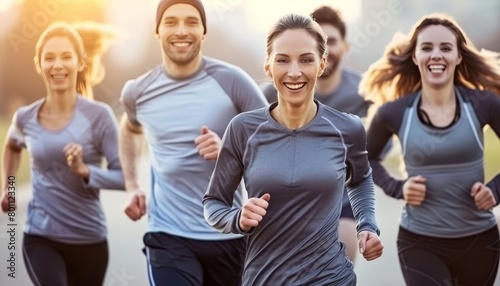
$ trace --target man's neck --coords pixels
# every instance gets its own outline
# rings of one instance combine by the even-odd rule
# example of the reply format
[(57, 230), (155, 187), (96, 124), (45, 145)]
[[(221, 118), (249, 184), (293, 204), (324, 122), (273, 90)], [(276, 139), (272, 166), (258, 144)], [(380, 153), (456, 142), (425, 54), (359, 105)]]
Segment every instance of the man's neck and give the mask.
[(175, 63), (163, 56), (163, 66), (166, 72), (170, 77), (180, 79), (189, 77), (196, 73), (199, 69), (202, 63), (202, 55), (203, 54), (199, 53), (196, 58), (194, 58), (191, 62), (181, 65)]
[(324, 78), (319, 78), (317, 82), (316, 89), (316, 93), (321, 95), (324, 94), (328, 94), (334, 92), (339, 86), (341, 82), (342, 78), (342, 70), (339, 66), (335, 72), (328, 77)]

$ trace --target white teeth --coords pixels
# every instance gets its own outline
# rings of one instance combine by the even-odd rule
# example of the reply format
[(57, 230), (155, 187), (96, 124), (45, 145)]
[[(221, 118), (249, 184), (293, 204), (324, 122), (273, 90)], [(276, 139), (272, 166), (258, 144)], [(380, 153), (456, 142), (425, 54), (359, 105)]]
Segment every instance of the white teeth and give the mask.
[(297, 84), (285, 84), (286, 87), (290, 89), (295, 90), (302, 88), (305, 84), (306, 83), (301, 83)]
[(444, 71), (445, 67), (444, 65), (430, 65), (429, 68), (432, 73), (442, 73)]
[(185, 47), (189, 46), (189, 43), (183, 42), (177, 42), (172, 44), (175, 46), (178, 47)]
[(63, 75), (53, 75), (51, 76), (55, 79), (63, 79), (67, 76)]

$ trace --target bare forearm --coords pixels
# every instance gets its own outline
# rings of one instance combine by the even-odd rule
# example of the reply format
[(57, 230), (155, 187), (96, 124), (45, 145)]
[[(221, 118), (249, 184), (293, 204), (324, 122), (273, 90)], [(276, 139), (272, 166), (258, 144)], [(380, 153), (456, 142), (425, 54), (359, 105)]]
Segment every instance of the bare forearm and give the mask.
[(121, 123), (120, 129), (119, 142), (119, 155), (120, 161), (122, 168), (125, 181), (125, 186), (127, 191), (130, 191), (139, 188), (138, 177), (138, 169), (141, 152), (143, 137), (142, 133), (132, 131), (127, 125), (126, 118)]
[(21, 150), (20, 150), (10, 145), (13, 144), (7, 140), (3, 147), (3, 153), (2, 172), (1, 176), (2, 182), (2, 190), (7, 189), (8, 179), (11, 176), (15, 176), (19, 168), (21, 159)]

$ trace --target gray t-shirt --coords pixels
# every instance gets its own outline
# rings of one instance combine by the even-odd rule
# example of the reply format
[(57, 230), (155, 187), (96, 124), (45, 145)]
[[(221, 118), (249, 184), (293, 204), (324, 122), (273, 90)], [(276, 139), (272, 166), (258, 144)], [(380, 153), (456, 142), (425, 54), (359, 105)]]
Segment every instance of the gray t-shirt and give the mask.
[[(262, 93), (254, 81), (238, 67), (205, 56), (200, 70), (189, 78), (179, 79), (172, 78), (167, 75), (162, 64), (136, 79), (127, 82), (122, 92), (122, 100), (127, 114), (132, 123), (142, 126), (148, 143), (152, 167), (152, 186), (148, 201), (148, 232), (163, 232), (182, 237), (205, 240), (222, 240), (240, 237), (236, 235), (223, 235), (209, 226), (203, 216), (202, 198), (207, 186), (215, 164), (214, 160), (206, 160), (199, 154), (194, 141), (200, 134), (203, 124), (222, 137), (229, 122), (238, 113), (264, 107), (267, 103)], [(241, 205), (244, 193), (240, 190), (234, 204)]]
[[(236, 116), (229, 125), (223, 139), (223, 145), (209, 186), (204, 198), (205, 217), (209, 224), (224, 233), (240, 233), (248, 235), (247, 251), (243, 281), (243, 285), (340, 285), (353, 275), (352, 264), (346, 256), (338, 237), (338, 228), (344, 187), (346, 183), (356, 221), (358, 231), (365, 230), (378, 233), (374, 212), (374, 186), (365, 146), (366, 141), (364, 128), (359, 118), (349, 114), (339, 112), (316, 101), (318, 108), (316, 116), (305, 126), (296, 130), (287, 129), (274, 120), (269, 112), (277, 103), (268, 108), (263, 108)], [(268, 192), (271, 196), (267, 213), (259, 225), (246, 234), (239, 227), (240, 206), (232, 204), (235, 188), (243, 177), (249, 197), (259, 197)]]
[[(31, 156), (31, 174), (33, 185), (33, 194), (28, 206), (28, 215), (24, 231), (28, 234), (43, 236), (59, 242), (75, 244), (85, 244), (98, 242), (104, 240), (107, 234), (105, 215), (99, 200), (99, 189), (124, 189), (123, 177), (118, 156), (117, 126), (115, 117), (109, 106), (103, 103), (78, 96), (73, 117), (66, 126), (56, 131), (52, 131), (45, 128), (38, 122), (38, 113), (45, 99), (41, 99), (28, 106), (22, 107), (16, 111), (9, 133), (12, 140), (20, 147), (26, 147)], [(64, 146), (72, 142), (83, 145), (83, 161), (88, 165), (90, 173), (88, 183), (69, 169), (63, 150)], [(100, 168), (104, 157), (107, 162), (107, 169)]]

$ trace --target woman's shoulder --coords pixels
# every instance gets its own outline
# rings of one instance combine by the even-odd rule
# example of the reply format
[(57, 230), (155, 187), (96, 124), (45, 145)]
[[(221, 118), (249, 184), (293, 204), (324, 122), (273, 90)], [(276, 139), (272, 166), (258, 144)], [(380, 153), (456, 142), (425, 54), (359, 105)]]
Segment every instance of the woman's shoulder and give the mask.
[(25, 105), (22, 106), (17, 109), (15, 115), (17, 122), (21, 123), (26, 121), (30, 118), (34, 116), (36, 116), (37, 112), (44, 101), (44, 97), (29, 104)]
[(260, 108), (255, 110), (243, 112), (238, 114), (231, 119), (225, 132), (223, 136), (228, 136), (232, 138), (239, 138), (236, 140), (243, 142), (247, 140), (251, 134), (255, 133), (258, 129), (260, 125), (266, 121), (265, 108)]
[(378, 107), (377, 108), (375, 113), (375, 117), (379, 118), (383, 118), (386, 122), (401, 123), (401, 122), (406, 110), (412, 106), (417, 97), (420, 92), (418, 91), (400, 97), (394, 100), (385, 103)]
[(465, 100), (473, 103), (473, 105), (488, 105), (494, 102), (500, 102), (500, 97), (499, 95), (487, 90), (472, 89), (472, 88), (467, 87), (459, 85), (457, 88), (460, 94), (464, 99)]
[(500, 128), (500, 113), (498, 112), (500, 109), (500, 96), (490, 91), (474, 89), (462, 86), (457, 86), (460, 95), (461, 95), (465, 102), (469, 103), (480, 122), (481, 126), (488, 124), (495, 128)]
[(79, 105), (80, 103), (82, 107), (90, 108), (94, 108), (97, 110), (106, 110), (111, 108), (109, 104), (99, 100), (87, 98), (82, 96), (79, 96)]
[(89, 115), (95, 116), (95, 118), (99, 118), (102, 116), (106, 116), (113, 115), (114, 113), (110, 105), (104, 102), (98, 100), (85, 98), (86, 97), (79, 96), (78, 105), (78, 107), (84, 114)]
[(410, 93), (402, 96), (394, 100), (385, 103), (379, 108), (384, 109), (386, 109), (390, 111), (398, 110), (403, 110), (410, 107), (413, 104), (420, 92), (421, 91), (415, 91), (417, 92)]
[(320, 107), (320, 111), (323, 110), (321, 115), (325, 120), (329, 121), (329, 124), (334, 125), (338, 128), (348, 130), (360, 129), (364, 129), (363, 123), (361, 118), (355, 114), (343, 112), (324, 104), (318, 102)]
[(266, 111), (269, 107), (270, 106), (265, 106), (267, 107), (264, 107), (253, 110), (242, 112), (238, 114), (232, 119), (233, 123), (233, 124), (237, 124), (240, 125), (260, 123), (266, 120)]

